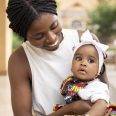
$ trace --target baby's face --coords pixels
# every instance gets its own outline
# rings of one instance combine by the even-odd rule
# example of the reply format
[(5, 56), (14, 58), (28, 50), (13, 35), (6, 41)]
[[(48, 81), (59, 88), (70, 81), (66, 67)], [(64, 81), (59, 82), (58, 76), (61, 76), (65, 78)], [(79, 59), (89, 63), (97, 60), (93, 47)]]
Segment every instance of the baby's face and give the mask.
[(80, 79), (85, 81), (89, 81), (95, 79), (96, 76), (98, 71), (99, 65), (99, 58), (98, 53), (95, 47), (94, 46), (89, 44), (90, 45), (84, 45), (82, 46), (78, 49), (77, 50), (75, 53), (72, 63), (72, 71), (75, 77), (79, 78)]

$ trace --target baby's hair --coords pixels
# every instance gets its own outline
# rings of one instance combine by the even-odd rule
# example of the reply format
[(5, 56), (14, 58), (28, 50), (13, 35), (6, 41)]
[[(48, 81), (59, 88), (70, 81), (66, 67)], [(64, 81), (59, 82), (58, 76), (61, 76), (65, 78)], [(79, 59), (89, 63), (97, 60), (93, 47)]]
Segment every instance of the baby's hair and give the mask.
[(9, 27), (15, 32), (17, 33), (24, 38), (24, 41), (26, 41), (26, 38), (27, 32), (30, 26), (34, 20), (40, 17), (42, 13), (49, 13), (57, 15), (57, 13), (56, 8), (57, 8), (55, 0), (9, 0), (7, 9), (6, 10), (7, 16), (10, 22), (10, 23)]

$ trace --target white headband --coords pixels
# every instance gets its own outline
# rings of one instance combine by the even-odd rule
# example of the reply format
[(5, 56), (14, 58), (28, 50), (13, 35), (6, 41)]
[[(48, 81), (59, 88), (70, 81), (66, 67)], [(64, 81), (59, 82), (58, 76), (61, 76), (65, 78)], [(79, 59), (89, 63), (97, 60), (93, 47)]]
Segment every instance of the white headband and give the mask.
[(99, 67), (98, 74), (99, 74), (101, 70), (101, 66), (102, 67), (104, 62), (104, 58), (106, 55), (106, 51), (109, 47), (110, 46), (106, 45), (100, 43), (93, 39), (93, 38), (89, 30), (85, 31), (82, 35), (80, 39), (81, 41), (82, 42), (78, 44), (80, 45), (76, 45), (78, 46), (74, 48), (74, 53), (75, 53), (77, 49), (81, 47), (81, 46), (86, 44), (90, 44), (94, 45), (98, 52), (99, 58)]

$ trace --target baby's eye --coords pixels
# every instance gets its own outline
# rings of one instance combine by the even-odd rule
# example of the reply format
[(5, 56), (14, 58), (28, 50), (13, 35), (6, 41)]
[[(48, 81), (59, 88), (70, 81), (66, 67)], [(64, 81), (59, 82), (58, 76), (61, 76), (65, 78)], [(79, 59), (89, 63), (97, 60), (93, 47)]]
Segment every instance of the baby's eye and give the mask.
[(90, 63), (93, 63), (96, 62), (92, 59), (88, 59), (89, 64)]
[(78, 56), (76, 56), (75, 59), (77, 61), (81, 61), (82, 59), (82, 57)]

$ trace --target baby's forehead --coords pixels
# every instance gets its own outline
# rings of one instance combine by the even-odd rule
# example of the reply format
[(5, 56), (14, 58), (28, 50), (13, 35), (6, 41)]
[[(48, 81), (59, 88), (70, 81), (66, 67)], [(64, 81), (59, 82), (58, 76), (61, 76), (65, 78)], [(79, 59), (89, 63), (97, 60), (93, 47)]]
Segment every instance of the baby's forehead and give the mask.
[(90, 43), (91, 44), (84, 44), (79, 47), (87, 47), (91, 46), (96, 47), (94, 45)]
[(85, 54), (89, 53), (87, 54), (97, 54), (98, 56), (98, 51), (94, 45), (92, 44), (85, 44), (80, 46), (76, 49), (75, 53), (81, 52), (81, 53)]
[(84, 44), (80, 46), (79, 46), (76, 51), (78, 51), (78, 50), (83, 48), (84, 49), (89, 49), (87, 48), (92, 49), (96, 49), (97, 50), (95, 46), (96, 45), (90, 44)]

